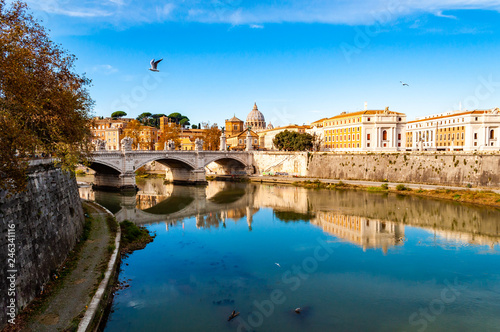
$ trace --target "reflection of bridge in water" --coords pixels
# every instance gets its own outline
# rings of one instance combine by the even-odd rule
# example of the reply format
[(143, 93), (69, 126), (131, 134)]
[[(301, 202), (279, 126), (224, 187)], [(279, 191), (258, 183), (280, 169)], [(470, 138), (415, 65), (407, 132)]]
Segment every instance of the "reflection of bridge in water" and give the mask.
[(176, 224), (187, 218), (196, 218), (198, 227), (218, 227), (225, 224), (227, 220), (239, 221), (245, 218), (250, 230), (252, 226), (252, 216), (261, 208), (272, 208), (276, 217), (284, 222), (293, 221), (309, 221), (328, 233), (366, 249), (371, 248), (382, 248), (384, 252), (390, 248), (404, 243), (405, 226), (415, 226), (427, 230), (437, 239), (441, 238), (460, 242), (492, 246), (499, 243), (500, 233), (500, 226), (498, 222), (498, 211), (493, 209), (469, 207), (449, 202), (431, 200), (415, 197), (401, 197), (394, 195), (379, 195), (365, 192), (347, 191), (309, 190), (290, 186), (246, 184), (225, 182), (211, 182), (205, 187), (164, 185), (162, 179), (137, 183), (141, 189), (136, 195), (128, 196), (107, 193), (93, 192), (89, 189), (81, 191), (82, 198), (91, 198), (95, 194), (95, 200), (106, 206), (116, 215), (118, 222), (127, 219), (139, 224), (163, 222), (170, 224)]

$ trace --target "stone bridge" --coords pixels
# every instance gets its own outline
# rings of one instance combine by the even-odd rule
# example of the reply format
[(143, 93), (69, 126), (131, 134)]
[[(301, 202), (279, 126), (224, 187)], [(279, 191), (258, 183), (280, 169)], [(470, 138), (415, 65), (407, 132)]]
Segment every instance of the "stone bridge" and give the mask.
[(256, 171), (253, 165), (253, 153), (245, 151), (240, 152), (218, 151), (206, 151), (202, 150), (192, 151), (174, 151), (170, 150), (160, 151), (124, 150), (120, 151), (95, 151), (89, 167), (96, 172), (94, 182), (95, 186), (101, 188), (107, 188), (120, 189), (135, 188), (135, 171), (150, 162), (154, 161), (162, 164), (168, 167), (166, 174), (166, 179), (174, 183), (189, 183), (194, 184), (206, 182), (205, 176), (206, 172), (205, 167), (212, 163), (218, 164), (225, 174), (252, 174)]

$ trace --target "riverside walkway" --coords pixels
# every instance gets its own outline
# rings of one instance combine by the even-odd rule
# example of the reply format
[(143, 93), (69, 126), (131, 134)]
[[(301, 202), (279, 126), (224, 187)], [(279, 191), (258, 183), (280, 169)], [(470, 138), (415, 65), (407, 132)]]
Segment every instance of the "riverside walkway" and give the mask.
[(109, 251), (110, 239), (114, 239), (114, 235), (109, 231), (106, 219), (107, 213), (94, 204), (85, 204), (92, 220), (89, 236), (73, 259), (73, 263), (66, 262), (64, 269), (68, 268), (72, 269), (69, 273), (58, 278), (52, 286), (51, 294), (46, 298), (39, 300), (35, 308), (31, 308), (32, 312), (24, 313), (19, 324), (9, 326), (3, 331), (64, 331), (68, 330), (75, 331), (88, 306), (98, 286), (108, 262), (110, 255)]

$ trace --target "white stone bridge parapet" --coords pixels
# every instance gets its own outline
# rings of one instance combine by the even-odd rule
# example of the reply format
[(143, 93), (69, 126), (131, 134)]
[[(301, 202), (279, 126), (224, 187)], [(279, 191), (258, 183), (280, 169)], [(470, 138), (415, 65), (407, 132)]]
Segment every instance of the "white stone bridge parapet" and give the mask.
[(124, 151), (95, 151), (89, 167), (96, 172), (94, 183), (97, 187), (118, 189), (135, 188), (135, 171), (148, 163), (153, 161), (158, 162), (168, 167), (166, 174), (166, 179), (176, 183), (205, 183), (205, 167), (211, 163), (214, 162), (220, 165), (225, 174), (243, 173), (249, 175), (254, 173), (253, 158), (252, 152), (206, 151), (201, 150), (195, 151), (170, 151), (166, 150), (158, 151), (126, 150)]

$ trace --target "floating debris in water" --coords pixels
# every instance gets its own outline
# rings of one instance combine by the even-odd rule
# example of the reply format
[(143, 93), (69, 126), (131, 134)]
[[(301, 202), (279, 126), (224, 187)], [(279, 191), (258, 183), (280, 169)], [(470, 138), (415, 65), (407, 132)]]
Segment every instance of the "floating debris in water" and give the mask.
[(228, 319), (228, 321), (230, 321), (234, 318), (240, 314), (240, 313), (233, 310), (231, 314)]

